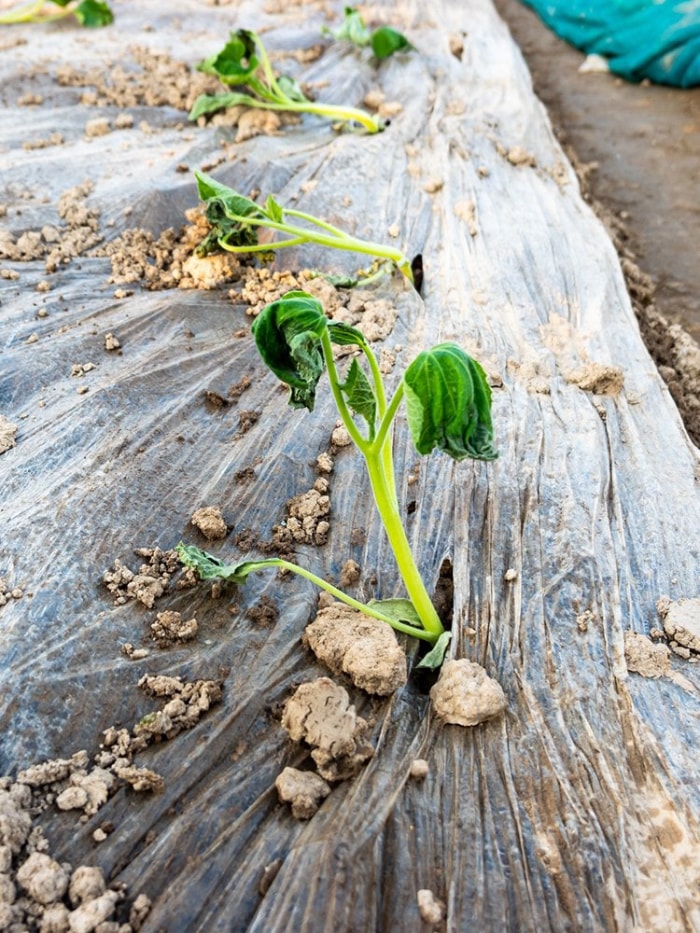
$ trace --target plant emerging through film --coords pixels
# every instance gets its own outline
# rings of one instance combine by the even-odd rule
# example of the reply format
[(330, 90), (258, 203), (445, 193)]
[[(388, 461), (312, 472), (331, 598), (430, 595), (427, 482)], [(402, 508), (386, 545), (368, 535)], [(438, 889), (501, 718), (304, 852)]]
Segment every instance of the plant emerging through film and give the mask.
[(108, 4), (99, 0), (81, 0), (77, 2), (70, 0), (32, 0), (12, 9), (0, 15), (0, 25), (34, 22), (40, 23), (58, 20), (73, 15), (82, 26), (94, 28), (108, 25), (113, 22), (113, 14)]
[(253, 31), (241, 29), (231, 33), (229, 40), (221, 51), (200, 63), (197, 70), (216, 76), (224, 84), (238, 89), (214, 95), (201, 95), (195, 102), (189, 116), (190, 120), (238, 105), (267, 110), (315, 114), (340, 123), (360, 123), (368, 133), (376, 133), (384, 129), (381, 120), (361, 109), (312, 101), (308, 99), (297, 82), (292, 78), (284, 76), (276, 77), (260, 37)]
[[(409, 598), (360, 603), (302, 567), (277, 558), (228, 565), (195, 547), (179, 544), (178, 551), (182, 564), (195, 569), (202, 579), (220, 578), (242, 584), (250, 573), (269, 567), (284, 568), (305, 577), (346, 604), (434, 646), (423, 666), (439, 667), (449, 640), (414, 561), (400, 514), (392, 454), (392, 426), (400, 404), (405, 399), (408, 425), (418, 453), (426, 455), (436, 448), (456, 459), (495, 460), (491, 414), (491, 393), (482, 367), (454, 343), (444, 343), (419, 354), (407, 369), (392, 398), (387, 397), (377, 360), (361, 331), (349, 325), (328, 320), (319, 301), (303, 291), (293, 291), (264, 309), (251, 326), (258, 349), (269, 370), (290, 387), (290, 406), (313, 410), (318, 383), (325, 369), (340, 417), (365, 461), (374, 498)], [(333, 344), (360, 349), (366, 368), (354, 356), (342, 378), (334, 360)]]
[[(353, 237), (336, 227), (302, 211), (282, 207), (272, 196), (268, 196), (264, 206), (256, 203), (201, 172), (195, 172), (200, 199), (206, 204), (205, 215), (211, 227), (211, 231), (197, 248), (197, 254), (202, 256), (218, 249), (236, 253), (267, 252), (311, 242), (324, 246), (378, 257), (394, 264), (413, 285), (414, 280), (410, 262), (401, 251), (389, 246)], [(258, 231), (262, 227), (287, 235), (286, 238), (262, 244), (258, 242)]]
[(397, 52), (413, 51), (414, 47), (403, 34), (388, 26), (382, 26), (372, 31), (367, 27), (362, 16), (358, 10), (352, 7), (345, 7), (343, 24), (337, 29), (333, 30), (324, 27), (322, 31), (338, 40), (346, 40), (360, 48), (371, 47), (373, 55), (380, 60), (385, 59)]

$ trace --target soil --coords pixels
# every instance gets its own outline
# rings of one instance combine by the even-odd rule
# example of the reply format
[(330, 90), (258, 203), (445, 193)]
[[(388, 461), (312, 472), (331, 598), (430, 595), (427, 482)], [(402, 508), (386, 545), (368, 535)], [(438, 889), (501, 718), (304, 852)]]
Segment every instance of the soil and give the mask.
[(552, 123), (581, 177), (583, 193), (606, 224), (623, 260), (623, 268), (644, 339), (672, 393), (692, 440), (700, 446), (700, 267), (697, 244), (700, 238), (700, 88), (686, 89), (630, 83), (608, 73), (580, 73), (585, 55), (564, 42), (544, 26), (535, 13), (516, 0), (495, 0), (496, 8), (507, 23), (529, 66), (536, 94), (546, 106)]
[[(130, 905), (123, 888), (108, 889), (101, 867), (87, 865), (73, 866), (53, 859), (37, 818), (51, 806), (63, 811), (75, 811), (83, 821), (96, 813), (119, 788), (128, 785), (135, 792), (159, 792), (165, 784), (162, 777), (150, 769), (133, 765), (134, 754), (155, 742), (171, 739), (183, 730), (191, 728), (222, 697), (221, 686), (213, 681), (184, 682), (179, 678), (160, 675), (146, 675), (138, 683), (144, 692), (160, 701), (160, 708), (145, 717), (130, 730), (112, 727), (105, 732), (100, 749), (91, 764), (87, 751), (78, 751), (69, 758), (40, 762), (19, 772), (15, 782), (8, 777), (0, 778), (0, 929), (82, 930), (117, 929), (123, 933), (140, 930), (150, 909), (150, 899), (141, 893)], [(96, 828), (92, 835), (96, 845), (105, 840), (114, 827)], [(119, 916), (129, 921), (104, 927), (98, 926)]]
[(334, 602), (319, 609), (315, 619), (305, 629), (302, 641), (333, 673), (348, 676), (356, 686), (368, 693), (381, 696), (390, 695), (407, 681), (406, 655), (399, 644), (393, 631), (386, 623), (369, 617), (339, 602)]
[(506, 697), (499, 683), (488, 675), (482, 666), (466, 659), (446, 660), (442, 667), (438, 681), (431, 689), (430, 696), (433, 707), (437, 715), (447, 723), (463, 726), (473, 726), (500, 715), (506, 709)]
[(285, 705), (281, 724), (294, 742), (304, 742), (312, 749), (311, 756), (322, 778), (330, 782), (342, 781), (354, 776), (373, 755), (373, 749), (366, 739), (368, 723), (357, 715), (346, 690), (325, 676), (314, 681), (300, 685)]

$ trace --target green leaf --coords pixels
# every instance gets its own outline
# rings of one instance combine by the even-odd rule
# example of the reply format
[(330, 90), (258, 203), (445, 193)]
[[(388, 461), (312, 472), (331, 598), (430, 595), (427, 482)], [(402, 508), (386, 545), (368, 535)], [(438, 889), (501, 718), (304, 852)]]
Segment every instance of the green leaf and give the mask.
[(296, 80), (288, 76), (282, 76), (277, 79), (277, 85), (280, 91), (288, 100), (299, 103), (307, 103), (308, 99), (304, 93)]
[(455, 344), (445, 343), (420, 354), (407, 369), (404, 378), (408, 424), (418, 453), (427, 454), (437, 447), (458, 461), (468, 457), (493, 461), (498, 455), (493, 446), (493, 432), (491, 416), (491, 392), (483, 368)]
[(205, 216), (212, 229), (196, 249), (197, 254), (201, 256), (217, 250), (223, 244), (239, 247), (253, 246), (259, 242), (256, 226), (246, 223), (246, 218), (264, 219), (266, 215), (261, 207), (254, 202), (202, 172), (195, 171), (199, 196), (206, 205)]
[(111, 10), (107, 3), (96, 0), (82, 0), (72, 12), (83, 27), (94, 28), (103, 27), (111, 24), (114, 18)]
[(221, 51), (206, 59), (197, 66), (198, 71), (217, 76), (224, 84), (233, 85), (245, 85), (255, 75), (260, 63), (256, 51), (257, 36), (249, 30), (242, 29), (230, 34), (229, 40)]
[(368, 605), (379, 610), (385, 615), (395, 620), (423, 629), (424, 627), (419, 615), (410, 600), (405, 598), (388, 598), (390, 599), (379, 600), (373, 599), (368, 602)]
[(378, 59), (384, 59), (399, 51), (412, 51), (414, 48), (405, 36), (401, 33), (387, 26), (381, 26), (371, 34), (370, 42), (373, 53)]
[(434, 670), (438, 668), (442, 665), (445, 654), (451, 641), (452, 633), (447, 630), (440, 635), (432, 648), (415, 667), (418, 669), (427, 669)]
[(369, 381), (356, 359), (352, 359), (345, 381), (339, 385), (348, 402), (352, 410), (365, 419), (369, 428), (369, 436), (372, 440), (375, 432), (377, 401)]
[(328, 30), (333, 37), (339, 40), (348, 40), (359, 47), (363, 47), (369, 44), (370, 40), (370, 32), (365, 24), (361, 14), (355, 9), (351, 7), (345, 7), (344, 12), (344, 22), (337, 30)]
[(321, 337), (328, 324), (321, 303), (306, 292), (293, 290), (277, 301), (266, 306), (256, 318), (251, 328), (259, 352), (269, 369), (291, 388), (289, 403), (294, 408), (304, 407), (313, 411), (317, 384), (326, 366), (321, 347)]
[(333, 343), (340, 346), (347, 346), (352, 345), (362, 347), (367, 346), (367, 341), (361, 331), (351, 325), (341, 322), (330, 321), (328, 325), (329, 334)]
[(200, 95), (195, 101), (193, 106), (188, 115), (188, 119), (192, 121), (198, 119), (198, 117), (219, 111), (237, 105), (242, 105), (249, 106), (254, 103), (251, 97), (245, 94), (234, 92), (225, 92), (217, 95)]
[(274, 198), (272, 195), (269, 195), (266, 202), (265, 212), (271, 220), (277, 223), (284, 223), (284, 213), (282, 208)]
[(194, 570), (201, 580), (220, 579), (237, 584), (243, 584), (250, 574), (267, 565), (267, 561), (248, 561), (233, 565), (228, 565), (220, 559), (197, 547), (180, 542), (175, 549), (181, 563), (185, 566)]

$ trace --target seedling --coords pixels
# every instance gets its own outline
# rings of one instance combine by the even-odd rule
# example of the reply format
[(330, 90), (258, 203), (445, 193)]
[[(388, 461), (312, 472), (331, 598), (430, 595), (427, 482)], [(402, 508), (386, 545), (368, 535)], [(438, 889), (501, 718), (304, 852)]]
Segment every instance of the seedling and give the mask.
[(189, 120), (195, 120), (200, 116), (238, 105), (267, 110), (308, 113), (326, 117), (337, 123), (359, 123), (370, 133), (376, 133), (384, 129), (380, 118), (360, 109), (312, 101), (308, 99), (297, 82), (288, 76), (275, 77), (268, 55), (259, 36), (253, 31), (241, 29), (231, 33), (229, 40), (222, 50), (199, 64), (198, 70), (216, 76), (227, 86), (234, 86), (240, 89), (213, 95), (201, 95), (195, 102), (189, 116)]
[[(413, 285), (414, 281), (410, 260), (397, 249), (351, 236), (338, 228), (307, 213), (281, 206), (272, 196), (268, 196), (264, 206), (258, 204), (201, 172), (195, 172), (200, 199), (206, 203), (205, 217), (211, 226), (211, 231), (197, 248), (197, 254), (203, 256), (219, 248), (235, 253), (268, 252), (312, 242), (323, 246), (370, 255), (388, 260), (396, 266)], [(258, 242), (258, 228), (267, 228), (287, 235), (286, 239), (263, 243)], [(304, 227), (295, 221), (303, 221)]]
[(373, 31), (369, 30), (358, 10), (352, 7), (345, 7), (344, 14), (344, 21), (341, 27), (335, 30), (324, 28), (323, 32), (330, 35), (339, 40), (346, 40), (361, 48), (371, 46), (374, 56), (381, 60), (387, 58), (398, 51), (413, 51), (414, 47), (403, 34), (387, 26), (380, 27)]
[(8, 11), (0, 16), (0, 25), (33, 22), (52, 22), (73, 15), (81, 25), (88, 27), (99, 27), (108, 25), (113, 22), (113, 14), (108, 4), (97, 0), (81, 0), (77, 3), (70, 0), (29, 0), (31, 1)]
[[(275, 566), (301, 575), (348, 605), (434, 646), (423, 666), (439, 667), (449, 640), (416, 565), (400, 515), (392, 452), (392, 426), (401, 401), (405, 398), (408, 426), (419, 454), (428, 455), (435, 447), (458, 461), (466, 458), (493, 460), (498, 456), (493, 446), (490, 390), (483, 368), (454, 343), (444, 343), (420, 353), (408, 367), (392, 397), (388, 399), (376, 357), (361, 332), (348, 324), (327, 320), (321, 303), (304, 291), (292, 291), (263, 309), (252, 325), (256, 345), (267, 367), (290, 388), (290, 406), (313, 410), (318, 382), (325, 369), (340, 417), (366, 464), (373, 495), (409, 598), (374, 601), (364, 605), (301, 566), (276, 558), (229, 565), (192, 546), (178, 545), (181, 563), (196, 570), (202, 579), (220, 578), (242, 584), (252, 572)], [(342, 379), (333, 356), (333, 344), (358, 348), (364, 356), (366, 371), (354, 356)]]

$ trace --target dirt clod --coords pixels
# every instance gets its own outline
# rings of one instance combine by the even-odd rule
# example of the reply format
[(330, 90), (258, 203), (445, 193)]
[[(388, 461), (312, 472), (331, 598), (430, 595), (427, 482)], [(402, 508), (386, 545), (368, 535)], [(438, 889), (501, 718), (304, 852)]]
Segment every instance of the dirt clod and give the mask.
[(46, 905), (54, 903), (62, 898), (68, 888), (69, 882), (69, 876), (64, 867), (45, 853), (33, 852), (17, 871), (17, 882), (32, 898), (40, 904)]
[(689, 651), (688, 657), (692, 654), (700, 654), (700, 598), (682, 598), (672, 602), (668, 597), (661, 597), (657, 603), (657, 609), (663, 620), (665, 634), (669, 637), (672, 650), (678, 646)]
[(281, 724), (295, 742), (305, 741), (313, 749), (311, 754), (321, 776), (328, 781), (339, 781), (353, 777), (373, 754), (372, 746), (365, 741), (367, 726), (365, 720), (357, 716), (346, 690), (325, 677), (300, 685), (285, 705)]
[(436, 714), (447, 723), (465, 726), (473, 726), (500, 715), (506, 708), (507, 702), (500, 684), (488, 675), (482, 666), (467, 659), (447, 660), (442, 667), (439, 679), (429, 693)]
[(275, 526), (272, 537), (283, 550), (289, 536), (294, 543), (323, 545), (326, 541), (330, 527), (327, 517), (331, 511), (329, 491), (330, 487), (327, 478), (319, 477), (309, 491), (289, 500), (286, 506), (287, 516), (284, 526)]
[(156, 619), (150, 627), (152, 637), (159, 647), (168, 647), (174, 644), (193, 640), (198, 634), (198, 624), (195, 618), (184, 620), (179, 612), (172, 610), (166, 610), (158, 613)]
[(338, 674), (347, 674), (356, 686), (372, 694), (385, 696), (394, 692), (407, 681), (406, 657), (391, 627), (385, 623), (367, 616), (341, 603), (336, 602), (319, 610), (315, 620), (306, 627), (302, 640), (331, 671)]
[(429, 772), (429, 763), (424, 759), (416, 759), (412, 762), (409, 774), (409, 776), (414, 780), (420, 781), (425, 779)]
[(444, 903), (436, 898), (431, 890), (427, 889), (422, 889), (417, 892), (417, 899), (419, 912), (423, 921), (429, 924), (434, 925), (440, 923), (444, 916), (445, 907)]
[(0, 414), (0, 455), (15, 446), (15, 437), (18, 429), (17, 425), (11, 422), (5, 417)]
[(349, 559), (342, 565), (340, 581), (342, 588), (353, 586), (359, 581), (361, 573), (360, 565), (356, 561)]
[(219, 508), (212, 506), (207, 506), (196, 510), (192, 515), (190, 521), (208, 540), (216, 540), (225, 538), (228, 533), (228, 527)]
[(670, 674), (671, 668), (669, 648), (663, 644), (656, 644), (644, 635), (630, 631), (624, 633), (625, 660), (629, 671), (651, 678), (658, 678)]
[(296, 819), (305, 820), (309, 819), (315, 814), (323, 799), (331, 793), (331, 787), (324, 779), (314, 772), (308, 771), (303, 771), (287, 766), (276, 779), (275, 784), (281, 801), (290, 803), (292, 814)]

